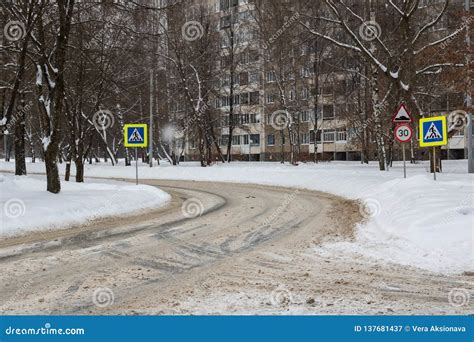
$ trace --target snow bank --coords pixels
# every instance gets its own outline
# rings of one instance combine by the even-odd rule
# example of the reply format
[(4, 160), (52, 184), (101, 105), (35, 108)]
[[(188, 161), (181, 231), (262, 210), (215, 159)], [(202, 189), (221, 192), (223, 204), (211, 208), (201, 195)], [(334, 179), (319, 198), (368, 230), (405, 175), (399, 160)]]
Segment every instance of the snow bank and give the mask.
[(154, 187), (142, 185), (124, 185), (117, 182), (113, 184), (93, 183), (84, 183), (62, 182), (62, 189), (60, 194), (52, 194), (45, 191), (46, 181), (32, 177), (16, 177), (12, 175), (0, 175), (0, 236), (4, 237), (22, 234), (31, 231), (61, 228), (76, 224), (83, 224), (95, 219), (110, 216), (129, 214), (134, 211), (142, 209), (156, 208), (162, 206), (171, 198), (168, 194)]
[[(358, 226), (356, 242), (343, 242), (326, 245), (324, 248), (343, 250), (348, 253), (359, 253), (393, 262), (414, 266), (441, 273), (457, 273), (465, 271), (474, 271), (473, 245), (474, 233), (474, 176), (466, 173), (467, 168), (466, 161), (443, 161), (444, 172), (439, 174), (436, 183), (428, 172), (429, 165), (425, 162), (414, 165), (408, 164), (408, 179), (403, 179), (402, 163), (397, 163), (387, 172), (378, 171), (377, 164), (363, 165), (357, 162), (335, 162), (315, 164), (303, 164), (298, 167), (276, 163), (246, 162), (216, 165), (212, 167), (202, 168), (196, 163), (183, 163), (176, 167), (165, 164), (159, 167), (149, 168), (146, 164), (140, 165), (140, 178), (232, 182), (263, 184), (292, 187), (323, 191), (353, 199), (361, 200), (360, 212), (366, 217), (366, 222)], [(116, 166), (101, 163), (86, 166), (85, 175), (101, 177), (133, 178), (135, 174), (134, 167)], [(44, 172), (44, 164), (27, 164), (28, 171)], [(0, 169), (7, 170), (13, 169), (13, 163), (1, 162)]]

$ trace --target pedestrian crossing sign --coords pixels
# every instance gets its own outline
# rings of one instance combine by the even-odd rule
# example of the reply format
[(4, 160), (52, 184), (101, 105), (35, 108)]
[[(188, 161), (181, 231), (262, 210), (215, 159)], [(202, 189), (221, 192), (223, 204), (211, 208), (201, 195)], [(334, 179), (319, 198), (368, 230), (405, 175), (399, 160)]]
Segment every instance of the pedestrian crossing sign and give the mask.
[(148, 143), (147, 130), (147, 124), (125, 124), (124, 127), (124, 147), (147, 147)]
[(442, 146), (447, 144), (447, 123), (446, 116), (439, 116), (435, 117), (424, 118), (420, 119), (419, 126), (420, 137), (419, 142), (421, 147)]

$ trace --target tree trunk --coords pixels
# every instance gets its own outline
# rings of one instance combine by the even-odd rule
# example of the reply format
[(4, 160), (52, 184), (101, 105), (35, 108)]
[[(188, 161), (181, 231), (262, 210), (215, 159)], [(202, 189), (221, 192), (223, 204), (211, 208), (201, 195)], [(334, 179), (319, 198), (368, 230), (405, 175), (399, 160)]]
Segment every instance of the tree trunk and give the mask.
[(281, 145), (280, 143), (281, 151), (281, 164), (284, 164), (284, 134), (284, 130), (282, 130), (280, 131), (280, 135)]
[(84, 181), (84, 163), (82, 158), (78, 158), (75, 160), (76, 172), (76, 182), (79, 183), (83, 183)]
[(70, 179), (71, 160), (68, 160), (67, 162), (66, 160), (65, 176), (65, 181), (69, 181)]
[(204, 141), (203, 138), (203, 132), (202, 128), (199, 128), (199, 137), (198, 135), (199, 143), (199, 147), (200, 161), (201, 167), (205, 167), (206, 166), (205, 161)]
[(45, 161), (47, 181), (47, 191), (54, 193), (59, 193), (61, 189), (60, 181), (57, 163), (57, 149), (50, 147), (45, 151)]
[(10, 161), (11, 151), (11, 142), (10, 135), (8, 134), (4, 134), (4, 145), (5, 161), (8, 162)]
[(15, 175), (21, 176), (27, 174), (26, 170), (25, 153), (25, 113), (22, 107), (18, 112), (17, 110), (18, 120), (15, 126), (14, 148), (15, 158)]

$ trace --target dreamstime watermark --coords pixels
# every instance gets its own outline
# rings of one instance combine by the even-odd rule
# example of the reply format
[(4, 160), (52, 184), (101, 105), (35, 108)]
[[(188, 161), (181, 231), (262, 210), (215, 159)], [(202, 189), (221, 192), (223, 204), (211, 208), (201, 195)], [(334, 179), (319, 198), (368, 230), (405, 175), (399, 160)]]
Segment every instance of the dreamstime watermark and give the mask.
[(22, 39), (26, 36), (26, 31), (25, 26), (22, 22), (18, 21), (10, 21), (5, 25), (4, 30), (4, 35), (6, 39), (12, 42), (14, 42), (18, 41)]
[(380, 37), (381, 33), (381, 28), (379, 24), (375, 21), (371, 20), (372, 21), (366, 21), (362, 23), (359, 27), (359, 34), (362, 39), (369, 42), (374, 40)]
[[(223, 283), (218, 279), (219, 277), (218, 275), (212, 272), (213, 273), (208, 274), (205, 279), (200, 282), (200, 287), (205, 290), (208, 290), (212, 288), (216, 288), (221, 287)], [(212, 278), (212, 282), (211, 280)]]
[(285, 200), (283, 202), (276, 210), (272, 212), (273, 213), (264, 219), (263, 225), (265, 226), (267, 225), (277, 218), (285, 209), (288, 205), (292, 202), (299, 192), (298, 188), (294, 192), (286, 196)]
[(25, 215), (26, 209), (25, 203), (20, 199), (16, 198), (12, 198), (5, 202), (3, 208), (5, 216), (11, 218), (17, 218)]
[(300, 17), (300, 15), (297, 11), (295, 14), (288, 19), (285, 20), (281, 28), (276, 31), (268, 40), (268, 42), (263, 42), (262, 47), (264, 50), (268, 49), (270, 45), (274, 43), (285, 31), (287, 29)]
[(115, 299), (114, 292), (109, 288), (105, 287), (103, 288), (98, 288), (94, 291), (92, 299), (93, 302), (97, 307), (102, 308), (113, 305)]
[[(23, 121), (25, 116), (30, 112), (33, 106), (33, 102), (31, 100), (26, 104), (21, 104), (17, 106), (17, 110), (16, 111), (8, 122), (6, 122), (6, 126), (4, 130), (4, 134), (10, 134), (10, 132), (16, 125), (18, 121)], [(2, 121), (3, 120), (0, 120), (1, 123)], [(2, 126), (4, 125), (0, 124)]]
[(5, 302), (0, 308), (0, 312), (3, 312), (12, 305), (16, 303), (20, 296), (29, 292), (28, 288), (34, 283), (29, 279), (21, 285), (21, 286), (10, 299)]
[(448, 295), (448, 301), (451, 305), (456, 307), (460, 307), (464, 306), (468, 304), (470, 300), (470, 293), (467, 289), (461, 288), (454, 288), (452, 289), (451, 289)]
[(445, 41), (440, 44), (440, 48), (442, 49), (446, 49), (447, 47), (459, 34), (460, 33), (469, 26), (474, 19), (474, 16), (471, 16), (467, 18), (466, 17), (463, 24)]
[(289, 126), (292, 122), (292, 118), (289, 112), (285, 110), (277, 110), (272, 113), (270, 117), (270, 125), (276, 130), (283, 130)]
[(93, 118), (92, 116), (92, 121), (97, 130), (105, 130), (109, 128), (114, 127), (113, 126), (115, 122), (114, 116), (112, 112), (108, 110), (101, 109), (94, 113)]
[(187, 218), (194, 218), (202, 215), (204, 211), (204, 207), (202, 203), (199, 199), (195, 198), (191, 198), (182, 203), (182, 207), (181, 207), (183, 215)]
[(85, 328), (55, 328), (49, 323), (45, 323), (43, 327), (36, 328), (30, 327), (16, 327), (8, 326), (4, 331), (6, 335), (85, 335)]
[(453, 129), (459, 131), (464, 129), (468, 124), (468, 123), (469, 118), (467, 112), (463, 110), (454, 110), (448, 114), (448, 125), (449, 129), (448, 131)]
[(379, 215), (381, 211), (381, 205), (379, 201), (373, 198), (368, 198), (359, 203), (359, 211), (361, 215), (365, 218), (371, 218), (375, 217)]
[(272, 291), (270, 296), (270, 300), (273, 306), (286, 306), (294, 302), (293, 297), (291, 291), (284, 287), (280, 286)]
[(201, 23), (197, 21), (186, 21), (182, 26), (182, 37), (187, 41), (195, 41), (201, 38), (204, 34), (204, 29)]
[(446, 216), (444, 222), (447, 223), (451, 222), (454, 219), (461, 213), (470, 211), (474, 202), (474, 193), (471, 193), (469, 198), (469, 196), (465, 198), (460, 202), (458, 204), (450, 214)]

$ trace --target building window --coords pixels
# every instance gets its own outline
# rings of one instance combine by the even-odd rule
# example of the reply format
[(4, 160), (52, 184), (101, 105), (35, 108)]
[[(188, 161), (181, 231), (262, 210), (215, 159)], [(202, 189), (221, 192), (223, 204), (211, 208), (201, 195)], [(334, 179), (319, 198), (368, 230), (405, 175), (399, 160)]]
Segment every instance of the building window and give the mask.
[(256, 50), (250, 50), (249, 53), (249, 61), (252, 62), (257, 62), (259, 59), (259, 52)]
[(250, 95), (250, 103), (251, 105), (255, 105), (259, 104), (259, 92), (257, 91), (255, 92), (251, 92)]
[(250, 144), (253, 145), (260, 145), (260, 135), (258, 134), (250, 134)]
[(243, 135), (242, 138), (243, 138), (242, 141), (243, 139), (242, 144), (244, 145), (248, 145), (249, 143), (249, 136), (247, 135)]
[(248, 124), (249, 122), (249, 114), (242, 114), (241, 117), (241, 123), (244, 124)]
[(331, 84), (329, 84), (322, 87), (322, 94), (325, 95), (333, 95), (333, 85)]
[(250, 76), (250, 83), (256, 83), (260, 82), (260, 76), (259, 72), (251, 72), (249, 78)]
[(274, 71), (268, 71), (270, 72), (266, 72), (265, 77), (265, 79), (267, 83), (274, 82), (276, 81), (276, 75)]
[(323, 130), (323, 142), (334, 142), (335, 138), (335, 131), (333, 130)]
[(238, 75), (234, 75), (232, 78), (232, 85), (239, 85), (240, 83), (240, 76)]
[(226, 146), (228, 144), (229, 136), (230, 135), (222, 135), (221, 140), (220, 146), (221, 145), (222, 146)]
[(310, 143), (313, 144), (316, 142), (317, 143), (321, 143), (321, 130), (317, 130), (315, 134), (315, 132), (316, 131), (312, 130), (310, 132)]
[(347, 134), (346, 130), (340, 129), (338, 129), (336, 135), (336, 140), (339, 141), (346, 141), (347, 139)]
[(229, 28), (231, 24), (231, 17), (232, 16), (229, 15), (221, 17), (220, 22), (220, 29)]
[(232, 138), (232, 145), (240, 145), (240, 136), (238, 135), (234, 135)]
[(267, 136), (267, 145), (270, 146), (274, 145), (275, 143), (275, 136), (272, 134), (271, 134)]
[(310, 74), (310, 69), (307, 67), (301, 67), (300, 74), (301, 74), (301, 78), (305, 78), (309, 77), (311, 73)]
[(221, 39), (221, 48), (227, 48), (231, 45), (230, 44), (229, 40), (227, 36), (223, 36)]
[(224, 106), (228, 106), (230, 105), (230, 101), (229, 96), (222, 96), (221, 99), (221, 106), (226, 107)]
[(247, 52), (243, 52), (240, 56), (240, 63), (244, 65), (249, 63), (249, 53)]
[(323, 116), (323, 120), (330, 119), (334, 119), (335, 116), (334, 111), (334, 106), (332, 105), (323, 105), (322, 112)]
[(301, 98), (305, 100), (308, 99), (309, 93), (308, 89), (306, 88), (304, 88), (302, 89)]
[(309, 120), (309, 112), (308, 110), (304, 110), (300, 112), (300, 117), (301, 122), (308, 122)]
[(222, 126), (225, 127), (229, 126), (229, 115), (226, 115), (222, 116)]
[(239, 74), (239, 77), (240, 85), (247, 85), (249, 80), (249, 76), (248, 72), (243, 72)]
[(238, 0), (220, 0), (220, 10), (223, 11), (224, 11), (232, 7), (238, 6)]
[(258, 120), (257, 114), (250, 114), (249, 121), (250, 119), (250, 123), (259, 123), (259, 118)]
[(276, 96), (273, 94), (267, 94), (266, 97), (266, 102), (267, 104), (271, 104), (275, 102)]
[(240, 96), (240, 103), (241, 105), (245, 105), (249, 103), (248, 102), (249, 97), (248, 93), (241, 93)]
[(239, 117), (241, 116), (237, 115), (234, 114), (232, 118), (233, 123), (234, 127), (235, 125), (239, 125), (240, 123), (241, 118)]
[(303, 144), (309, 144), (310, 140), (310, 136), (309, 135), (311, 134), (307, 133), (301, 133), (300, 136), (300, 143)]
[(222, 79), (222, 85), (223, 87), (230, 86), (230, 75), (224, 75)]

